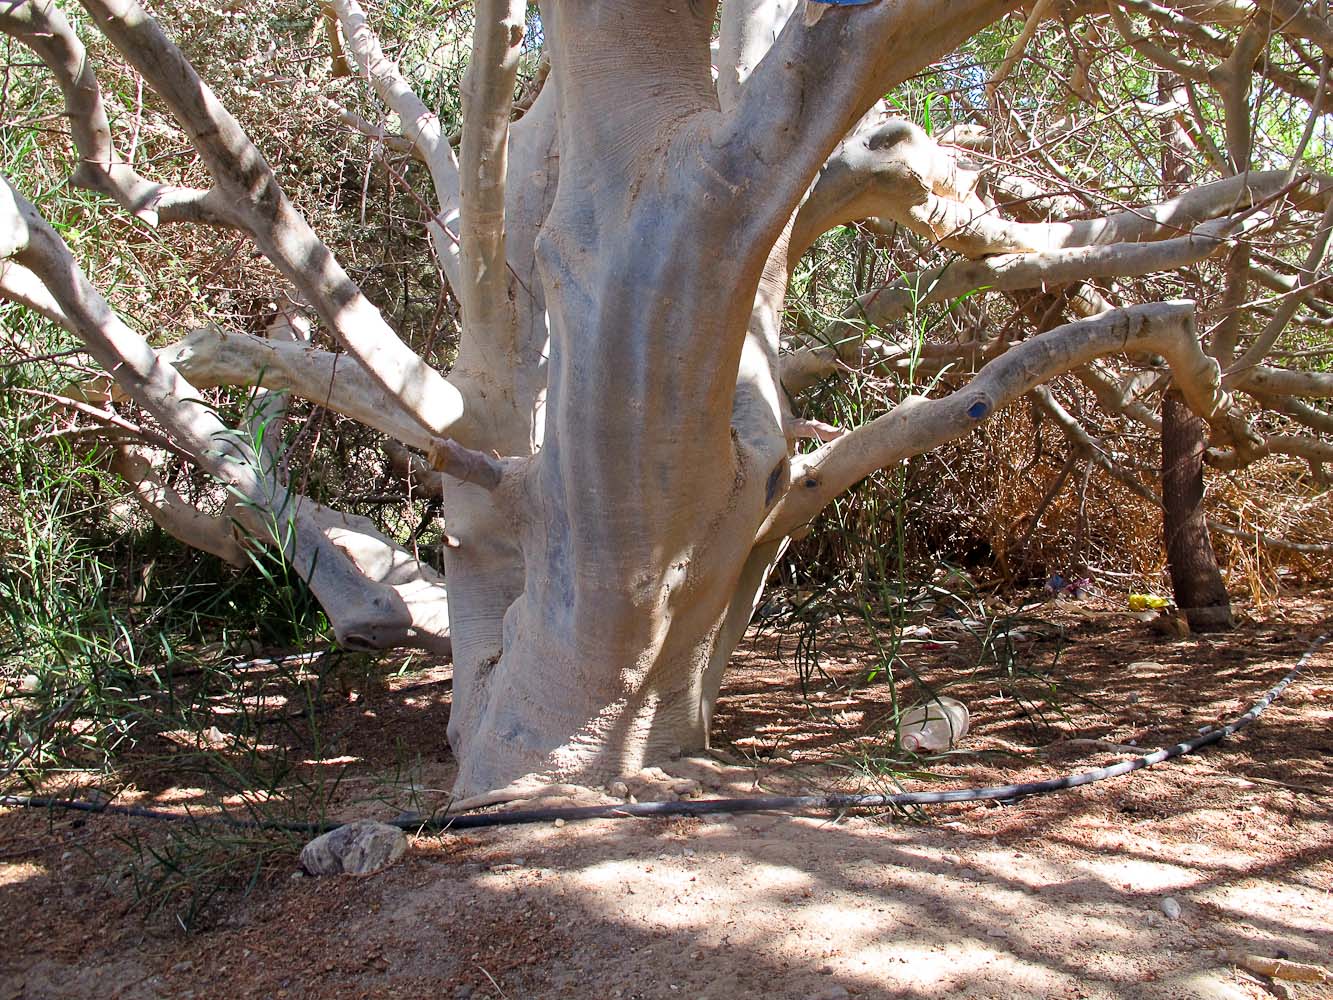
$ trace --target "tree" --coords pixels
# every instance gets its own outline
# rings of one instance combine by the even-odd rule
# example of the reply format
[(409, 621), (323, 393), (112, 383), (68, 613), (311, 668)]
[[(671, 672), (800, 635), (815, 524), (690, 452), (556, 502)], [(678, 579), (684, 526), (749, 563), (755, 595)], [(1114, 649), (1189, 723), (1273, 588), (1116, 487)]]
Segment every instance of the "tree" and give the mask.
[[(108, 306), (59, 235), (10, 183), (0, 189), (0, 292), (74, 333), (113, 380), (65, 403), (104, 427), (125, 478), (161, 526), (190, 544), (238, 562), (256, 545), (276, 550), (307, 580), (345, 647), (451, 651), (455, 678), (449, 741), (460, 763), (458, 791), (479, 792), (532, 776), (598, 782), (705, 743), (724, 669), (787, 539), (866, 475), (961, 437), (1025, 394), (1064, 431), (1079, 456), (1148, 496), (1154, 493), (1067, 406), (1070, 391), (1091, 393), (1107, 414), (1160, 429), (1154, 403), (1166, 386), (1208, 428), (1210, 465), (1235, 469), (1270, 455), (1298, 456), (1322, 479), (1333, 417), (1315, 401), (1333, 396), (1333, 376), (1315, 363), (1278, 368), (1267, 361), (1299, 314), (1318, 326), (1328, 315), (1323, 267), (1333, 215), (1333, 181), (1307, 164), (1324, 156), (1323, 118), (1333, 24), (1290, 0), (1238, 4), (1199, 0), (1119, 0), (1106, 9), (1037, 0), (1001, 56), (1011, 0), (877, 0), (853, 7), (800, 0), (546, 1), (536, 22), (544, 51), (536, 96), (514, 103), (529, 10), (520, 0), (478, 0), (458, 149), (372, 31), (356, 0), (328, 0), (350, 60), (402, 127), (398, 138), (428, 171), (438, 203), (429, 236), (463, 318), (456, 359), (446, 373), (404, 343), (308, 225), (255, 145), (157, 23), (132, 0), (82, 0), (85, 11), (177, 121), (212, 178), (206, 189), (153, 183), (120, 154), (85, 46), (52, 0), (3, 0), (0, 29), (31, 47), (61, 84), (79, 162), (71, 182), (106, 195), (147, 225), (204, 225), (246, 234), (288, 287), (268, 337), (203, 328), (156, 350)], [(277, 429), (288, 394), (316, 402), (382, 433), (398, 466), (437, 483), (450, 539), (442, 575), (366, 521), (302, 496), (284, 469)], [(825, 330), (784, 328), (784, 296), (803, 255), (825, 232), (867, 219), (927, 263), (864, 294)], [(863, 426), (843, 430), (799, 415), (803, 392), (848, 365), (930, 379)], [(1125, 202), (1161, 168), (1138, 144), (1161, 132), (1182, 142), (1208, 179), (1157, 205)], [(892, 112), (883, 95), (921, 73), (953, 74), (949, 129), (938, 136)], [(1088, 121), (1112, 119), (1126, 134), (1110, 146), (1129, 163), (1102, 195), (1087, 172), (1050, 156), (1088, 141)], [(182, 456), (228, 490), (222, 516), (201, 512), (157, 473), (163, 455)], [(1143, 277), (1192, 273), (1223, 253), (1222, 292), (1200, 309)], [(241, 423), (228, 426), (201, 393), (212, 386), (260, 386)], [(996, 69), (987, 80), (973, 64), (929, 68), (963, 46)], [(1027, 94), (1010, 83), (1031, 62), (1048, 84)], [(902, 319), (934, 310), (939, 320), (928, 337)], [(1159, 72), (1184, 81), (1170, 96), (1150, 98)], [(1302, 131), (1276, 134), (1296, 106)]]

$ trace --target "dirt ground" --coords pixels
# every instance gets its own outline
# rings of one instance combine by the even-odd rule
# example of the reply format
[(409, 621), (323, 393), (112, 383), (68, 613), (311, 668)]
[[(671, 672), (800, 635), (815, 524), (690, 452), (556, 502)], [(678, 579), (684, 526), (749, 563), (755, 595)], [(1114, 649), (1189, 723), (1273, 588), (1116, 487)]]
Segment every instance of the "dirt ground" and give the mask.
[[(264, 855), (248, 892), (232, 890), (213, 899), (193, 932), (182, 932), (171, 906), (146, 916), (125, 863), (146, 848), (172, 860), (167, 825), (120, 817), (0, 811), (0, 1000), (77, 997), (172, 998), (733, 998), (737, 997), (1190, 998), (1333, 997), (1333, 983), (1272, 984), (1231, 964), (1232, 951), (1333, 966), (1333, 644), (1313, 658), (1305, 675), (1250, 729), (1200, 754), (1082, 788), (1003, 804), (965, 804), (883, 816), (746, 815), (666, 820), (607, 820), (416, 837), (403, 860), (377, 876), (312, 878), (297, 874), (291, 845)], [(824, 624), (820, 664), (810, 663), (795, 625), (778, 623), (752, 634), (729, 679), (717, 722), (721, 763), (677, 762), (667, 770), (704, 778), (705, 795), (999, 784), (1085, 770), (1124, 758), (1123, 745), (1166, 746), (1240, 714), (1331, 624), (1333, 593), (1287, 601), (1228, 636), (1167, 637), (1107, 602), (1037, 605), (1014, 618), (998, 664), (981, 664), (976, 632), (994, 627), (934, 613), (901, 652), (905, 663), (971, 706), (974, 727), (956, 752), (893, 779), (881, 727), (892, 697), (882, 675), (866, 683), (879, 642), (855, 622)], [(327, 739), (307, 767), (340, 771), (337, 814), (385, 818), (439, 799), (452, 773), (443, 738), (448, 709), (447, 668), (420, 665), (371, 695), (351, 689), (326, 721)], [(139, 774), (116, 801), (181, 807), (204, 796), (184, 773)]]

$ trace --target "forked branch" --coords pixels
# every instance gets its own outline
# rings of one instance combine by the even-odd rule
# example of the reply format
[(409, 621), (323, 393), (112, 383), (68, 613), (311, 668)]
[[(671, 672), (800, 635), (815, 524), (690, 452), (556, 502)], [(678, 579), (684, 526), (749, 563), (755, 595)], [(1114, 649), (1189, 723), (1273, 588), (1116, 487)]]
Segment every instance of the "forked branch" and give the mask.
[(317, 313), (336, 338), (408, 416), (433, 434), (443, 434), (463, 417), (463, 398), (449, 383), (400, 340), (287, 198), (269, 164), (176, 46), (134, 0), (85, 0), (84, 4), (108, 39), (131, 61), (173, 113), (214, 178), (218, 190), (234, 207), (235, 216), (265, 254)]

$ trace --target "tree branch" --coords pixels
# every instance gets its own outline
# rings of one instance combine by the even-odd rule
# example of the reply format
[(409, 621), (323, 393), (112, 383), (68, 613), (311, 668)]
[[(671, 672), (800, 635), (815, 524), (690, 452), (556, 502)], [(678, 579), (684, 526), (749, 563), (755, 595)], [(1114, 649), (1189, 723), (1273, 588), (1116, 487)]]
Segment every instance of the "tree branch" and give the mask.
[(124, 480), (132, 494), (156, 524), (173, 537), (189, 546), (209, 553), (236, 567), (248, 565), (249, 557), (236, 533), (234, 524), (230, 519), (206, 514), (187, 501), (161, 478), (151, 460), (156, 450), (136, 445), (123, 444), (116, 447), (111, 466), (112, 470)]
[(216, 181), (217, 191), (230, 202), (236, 217), (266, 255), (313, 308), (343, 346), (410, 417), (433, 435), (443, 434), (463, 418), (463, 401), (458, 391), (402, 342), (361, 292), (284, 193), (267, 161), (177, 48), (134, 0), (84, 0), (84, 4), (106, 37), (125, 55), (174, 114)]
[(335, 12), (361, 75), (369, 81), (380, 98), (400, 120), (404, 134), (429, 169), (439, 206), (438, 212), (428, 226), (438, 260), (452, 288), (459, 289), (462, 282), (459, 254), (458, 220), (460, 191), (459, 166), (452, 147), (442, 132), (438, 116), (428, 108), (411, 87), (397, 65), (385, 56), (377, 37), (370, 28), (357, 0), (329, 0), (329, 7)]
[(778, 38), (740, 89), (734, 108), (719, 119), (711, 138), (713, 168), (733, 185), (763, 193), (761, 209), (749, 216), (754, 232), (770, 232), (769, 246), (789, 219), (810, 181), (836, 145), (886, 91), (1019, 5), (1013, 0), (906, 0), (849, 7), (834, 7), (811, 28), (799, 18), (789, 18)]
[(60, 10), (49, 0), (26, 0), (20, 3), (0, 3), (0, 31), (11, 35), (32, 49), (53, 73), (63, 94), (79, 164), (69, 180), (74, 185), (109, 196), (131, 214), (155, 227), (160, 222), (201, 222), (217, 226), (236, 227), (222, 199), (208, 191), (159, 185), (144, 179), (117, 154), (91, 58)]
[(277, 341), (242, 333), (226, 333), (212, 327), (194, 330), (183, 339), (158, 351), (162, 360), (173, 365), (198, 389), (230, 385), (286, 391), (354, 419), (412, 447), (425, 450), (434, 439), (415, 422), (407, 419), (380, 385), (368, 376), (354, 358), (315, 348), (307, 343)]
[(523, 0), (478, 0), (471, 58), (461, 88), (464, 117), (461, 150), (461, 228), (462, 284), (457, 287), (465, 325), (481, 333), (474, 341), (485, 350), (497, 350), (500, 356), (490, 370), (504, 371), (514, 366), (515, 326), (506, 249), (505, 203), (508, 163), (509, 123), (525, 22), (526, 4)]
[(829, 501), (872, 472), (937, 447), (965, 434), (1031, 388), (1107, 353), (1146, 351), (1164, 355), (1171, 364), (1174, 379), (1192, 410), (1209, 419), (1221, 417), (1229, 403), (1215, 362), (1201, 351), (1195, 337), (1193, 302), (1173, 302), (1134, 306), (1062, 326), (1021, 343), (983, 367), (967, 386), (939, 399), (908, 397), (890, 412), (794, 461), (788, 490), (757, 535), (760, 542), (782, 536), (812, 519)]
[(0, 259), (0, 296), (25, 307), (35, 312), (69, 332), (73, 332), (70, 322), (48, 290), (31, 271), (11, 260)]
[(832, 371), (839, 357), (850, 358), (857, 352), (867, 326), (885, 327), (915, 308), (953, 300), (974, 290), (1007, 291), (1059, 285), (1099, 278), (1138, 276), (1185, 266), (1214, 254), (1230, 240), (1267, 222), (1260, 212), (1247, 218), (1233, 217), (1205, 222), (1188, 235), (1153, 243), (1116, 244), (991, 257), (975, 261), (958, 261), (900, 278), (878, 290), (860, 297), (826, 333), (826, 346), (808, 346), (784, 357), (782, 381), (790, 393), (800, 393)]
[(725, 0), (721, 6), (720, 25), (716, 59), (718, 96), (723, 111), (728, 112), (736, 106), (745, 82), (767, 53), (802, 0)]
[(79, 269), (66, 245), (25, 199), (0, 177), (0, 258), (13, 257), (42, 282), (90, 353), (115, 378), (122, 391), (157, 418), (172, 442), (236, 496), (235, 517), (260, 544), (276, 546), (308, 583), (328, 615), (340, 642), (362, 649), (411, 644), (442, 651), (448, 648), (447, 607), (443, 587), (409, 554), (355, 519), (336, 514), (286, 490), (270, 469), (265, 470), (247, 439), (227, 426), (175, 368), (158, 357), (148, 343), (124, 324)]

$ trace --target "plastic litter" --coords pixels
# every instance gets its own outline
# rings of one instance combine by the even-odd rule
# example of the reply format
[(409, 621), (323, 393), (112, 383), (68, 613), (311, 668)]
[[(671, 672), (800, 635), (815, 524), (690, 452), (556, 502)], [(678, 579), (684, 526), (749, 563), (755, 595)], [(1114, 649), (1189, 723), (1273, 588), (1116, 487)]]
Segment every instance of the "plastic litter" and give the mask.
[(946, 750), (958, 742), (967, 732), (970, 720), (970, 714), (966, 706), (955, 698), (940, 697), (909, 709), (901, 717), (898, 730), (902, 747), (913, 752)]

